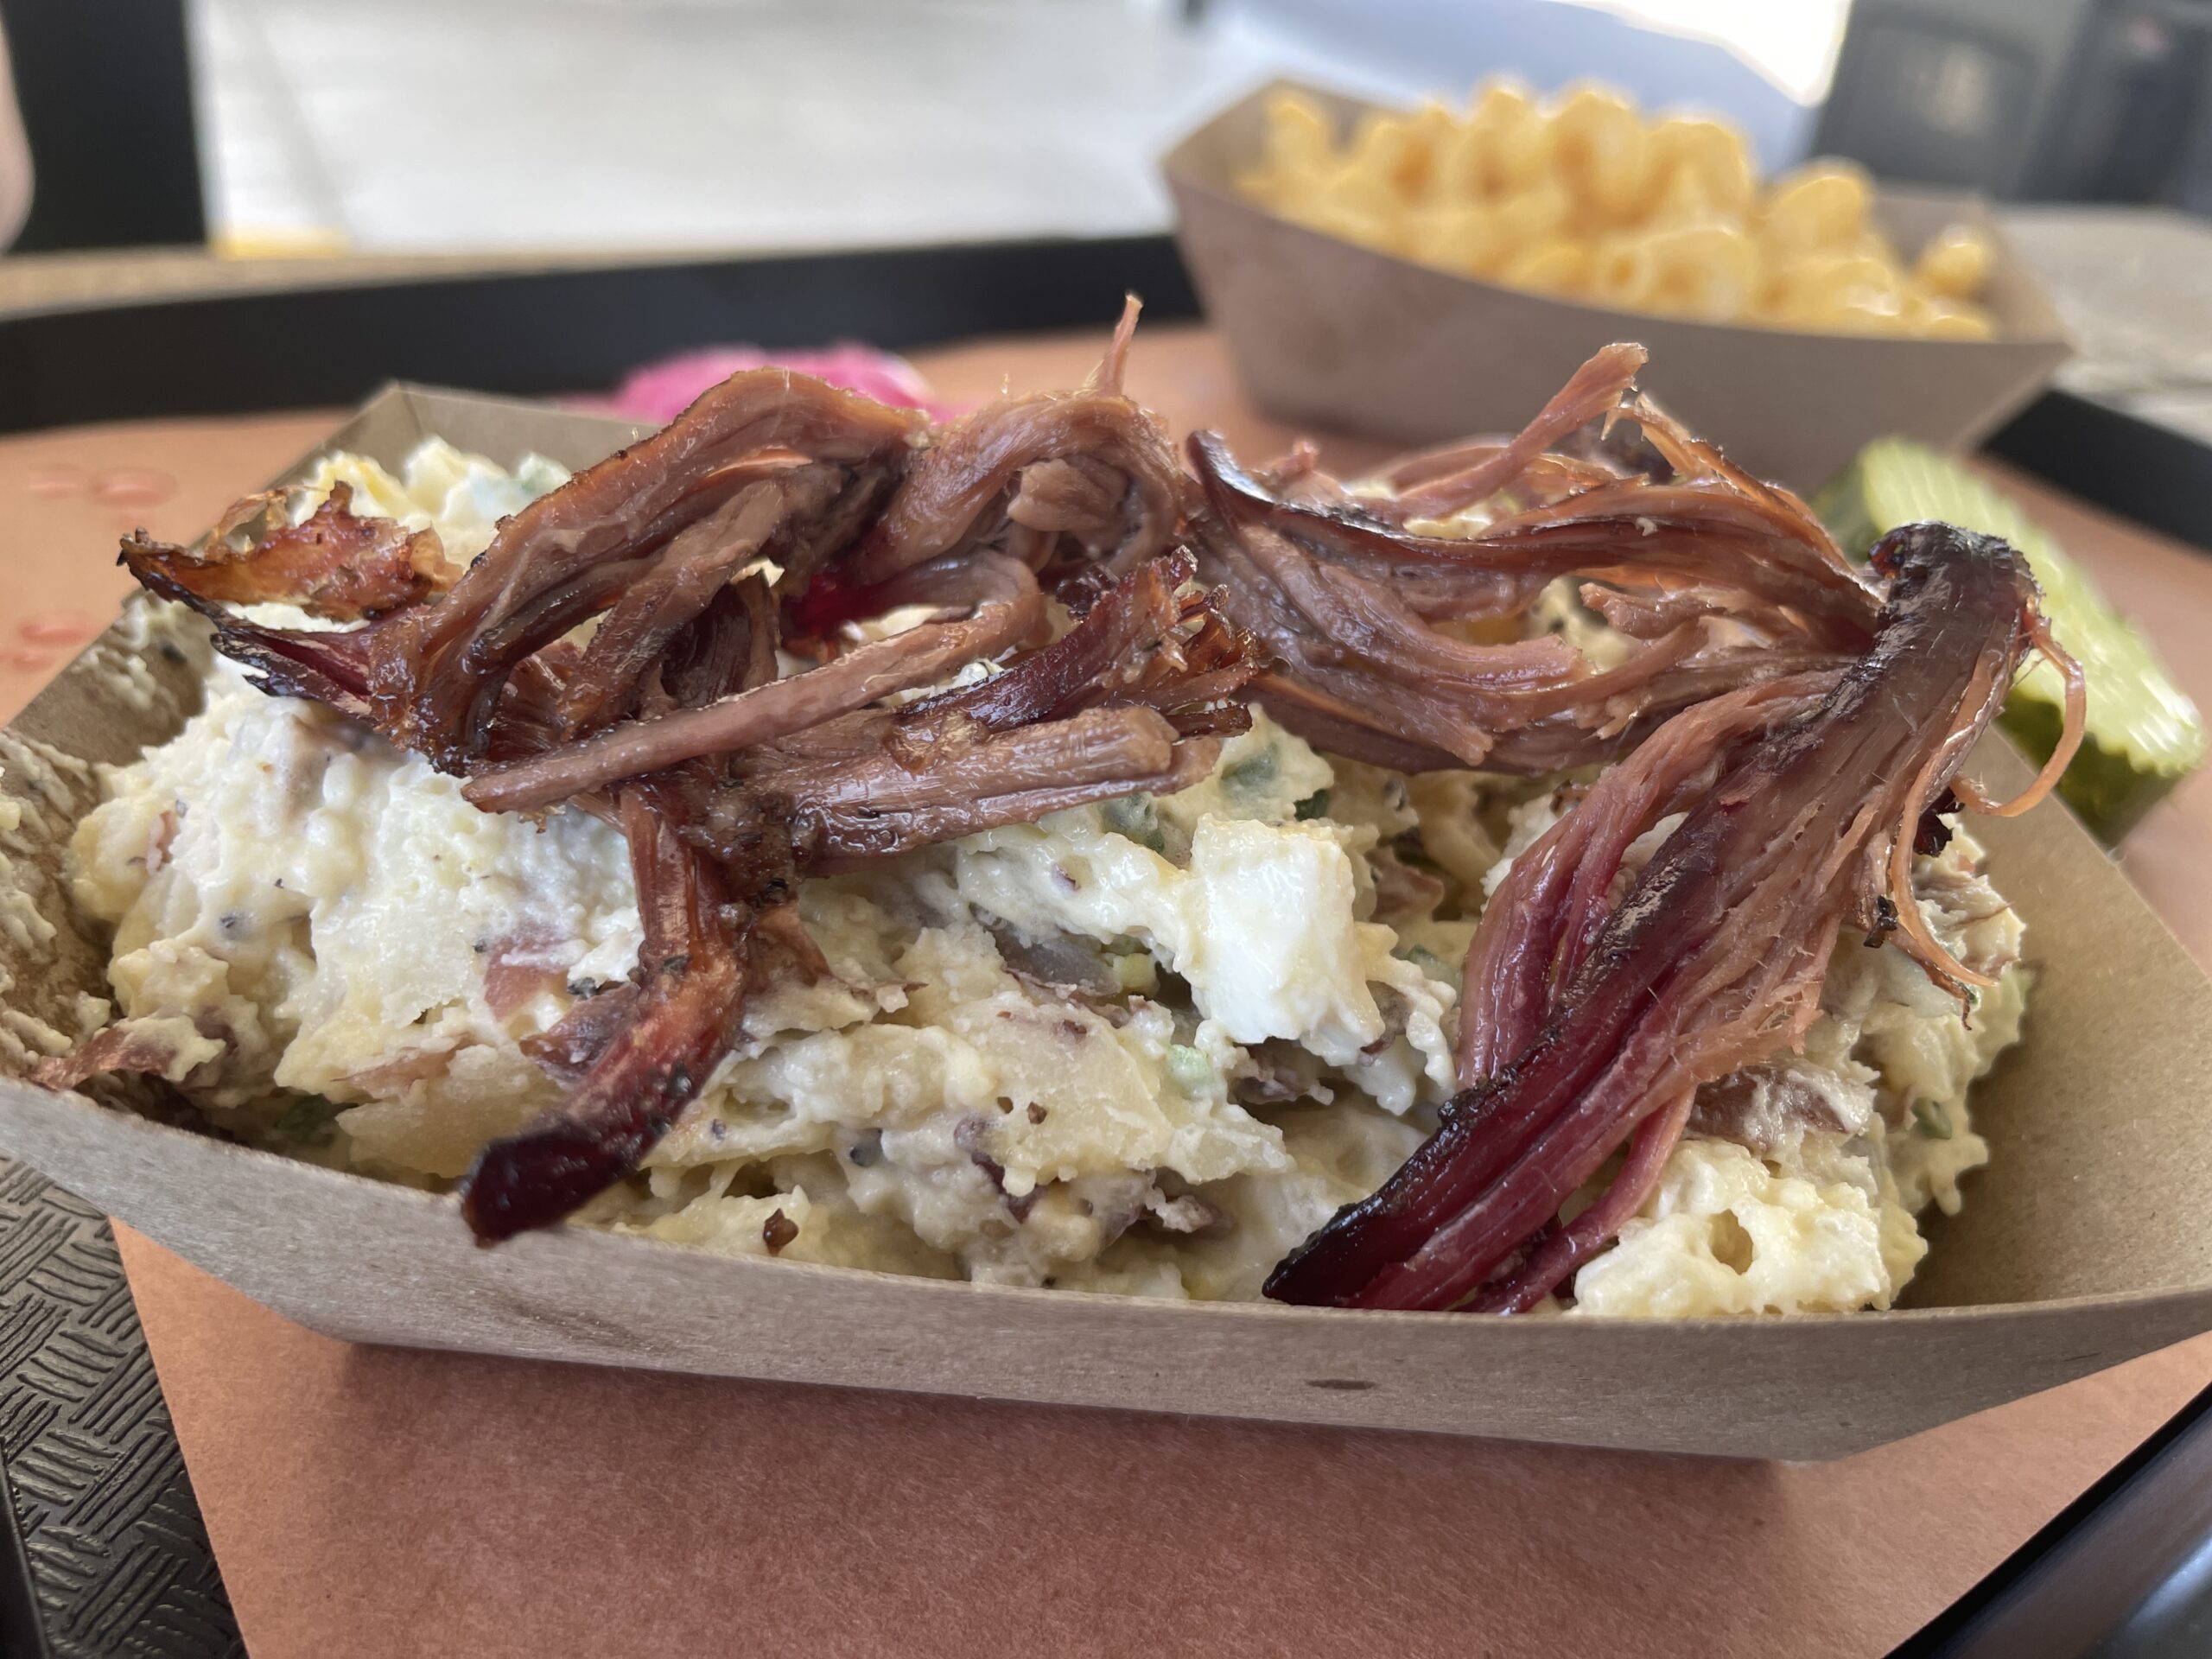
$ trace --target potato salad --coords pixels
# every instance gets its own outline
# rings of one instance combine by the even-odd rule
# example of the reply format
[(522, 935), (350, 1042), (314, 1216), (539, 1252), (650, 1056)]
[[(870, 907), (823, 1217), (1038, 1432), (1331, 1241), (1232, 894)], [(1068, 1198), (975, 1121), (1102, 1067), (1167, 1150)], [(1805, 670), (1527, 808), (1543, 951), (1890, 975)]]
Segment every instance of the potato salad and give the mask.
[[(1250, 1299), (1287, 1252), (1388, 1179), (1431, 1132), (1454, 1085), (1460, 975), (1476, 923), (1516, 858), (1583, 798), (1586, 773), (1531, 781), (1460, 769), (1406, 773), (1326, 756), (1257, 710), (1203, 779), (1174, 793), (1127, 795), (802, 881), (797, 911), (822, 965), (769, 978), (744, 1007), (741, 1038), (634, 1174), (589, 1202), (576, 1223), (695, 1248), (1018, 1286), (1173, 1297)], [(200, 709), (175, 739), (109, 774), (70, 851), (76, 902), (114, 933), (110, 977), (122, 1024), (182, 1033), (170, 1081), (216, 1128), (258, 1145), (336, 1167), (442, 1191), (560, 1095), (533, 1040), (631, 973), (642, 939), (638, 897), (620, 831), (573, 806), (532, 814), (479, 810), (452, 777), (315, 702), (264, 695), (219, 658)], [(1742, 1314), (1889, 1306), (1924, 1253), (1920, 1214), (1961, 1205), (1962, 1177), (1988, 1157), (1968, 1106), (1970, 1086), (2018, 1035), (2027, 988), (2018, 924), (1965, 835), (1913, 864), (1914, 892), (1936, 936), (1997, 982), (1961, 1005), (1896, 947), (1844, 933), (1802, 1050), (1705, 1089), (1649, 1200), (1543, 1312), (1578, 1316)], [(305, 498), (348, 485), (356, 505), (436, 535), (456, 561), (483, 547), (496, 521), (566, 476), (535, 458), (512, 474), (431, 439), (395, 472), (349, 454), (324, 461)]]

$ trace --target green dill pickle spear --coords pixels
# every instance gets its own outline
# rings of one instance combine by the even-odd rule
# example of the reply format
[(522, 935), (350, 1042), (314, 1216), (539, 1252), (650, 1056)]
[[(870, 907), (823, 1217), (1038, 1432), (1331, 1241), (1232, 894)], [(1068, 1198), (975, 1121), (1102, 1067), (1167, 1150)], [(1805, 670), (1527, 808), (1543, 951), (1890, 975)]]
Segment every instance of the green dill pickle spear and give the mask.
[[(2080, 660), (2086, 673), (2088, 696), (2086, 738), (2058, 786), (2058, 792), (2101, 839), (2113, 844), (2206, 757), (2207, 736), (2202, 717), (2134, 625), (2111, 607), (2081, 566), (2016, 503), (1957, 460), (1908, 438), (1887, 437), (1872, 442), (1814, 501), (1815, 510), (1849, 554), (1862, 560), (1879, 537), (1904, 524), (1936, 518), (2003, 537), (2024, 553), (2045, 596), (2044, 611), (2058, 643)], [(2038, 658), (2014, 687), (1999, 721), (2032, 760), (2040, 762), (2051, 753), (2060, 730), (2063, 690), (2057, 673)]]

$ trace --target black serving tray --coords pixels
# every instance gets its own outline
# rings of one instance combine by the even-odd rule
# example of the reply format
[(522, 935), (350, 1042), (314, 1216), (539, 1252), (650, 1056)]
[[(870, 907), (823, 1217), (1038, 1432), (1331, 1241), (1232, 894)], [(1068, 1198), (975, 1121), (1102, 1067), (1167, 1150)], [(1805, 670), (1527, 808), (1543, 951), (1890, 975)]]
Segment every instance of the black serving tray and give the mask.
[[(395, 377), (525, 396), (610, 385), (641, 361), (706, 343), (798, 347), (854, 337), (899, 351), (972, 337), (1105, 326), (1128, 290), (1141, 295), (1152, 321), (1195, 318), (1198, 304), (1171, 239), (1165, 236), (1037, 241), (514, 273), (175, 299), (0, 316), (0, 433), (101, 421), (349, 404)], [(0, 1161), (0, 1657), (102, 1659), (115, 1654), (203, 1659), (243, 1652), (105, 1219), (25, 1167)], [(2209, 1389), (1900, 1651), (1961, 1659), (2028, 1652), (2160, 1655), (2185, 1608), (2169, 1592), (2212, 1529), (2212, 1391)], [(2081, 400), (2054, 394), (2033, 407), (1992, 447), (2070, 487), (2077, 435), (2104, 416)], [(2109, 505), (2212, 546), (2212, 508), (2183, 511), (2208, 458), (2195, 448), (2126, 480), (2133, 495)]]

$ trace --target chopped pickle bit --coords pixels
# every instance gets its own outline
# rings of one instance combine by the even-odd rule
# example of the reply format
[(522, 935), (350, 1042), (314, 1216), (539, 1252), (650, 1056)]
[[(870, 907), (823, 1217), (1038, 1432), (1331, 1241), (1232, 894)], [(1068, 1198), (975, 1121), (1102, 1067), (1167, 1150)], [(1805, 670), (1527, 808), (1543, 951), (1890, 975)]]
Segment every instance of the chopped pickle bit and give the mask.
[(1916, 1098), (1910, 1106), (1916, 1132), (1930, 1139), (1948, 1141), (1953, 1138), (1954, 1129), (1948, 1110), (1940, 1102)]
[(1323, 789), (1297, 802), (1294, 809), (1295, 818), (1305, 822), (1325, 817), (1330, 808), (1331, 791)]
[(1166, 1049), (1165, 1064), (1170, 1080), (1186, 1095), (1198, 1095), (1211, 1091), (1218, 1077), (1214, 1067), (1202, 1051), (1193, 1046), (1173, 1043)]
[(1165, 840), (1152, 796), (1141, 792), (1103, 802), (1101, 813), (1108, 829), (1156, 853), (1164, 851)]
[(1274, 781), (1279, 767), (1274, 750), (1268, 748), (1236, 762), (1222, 770), (1219, 779), (1224, 790), (1233, 795), (1253, 795), (1263, 791)]
[(309, 1095), (299, 1097), (276, 1120), (272, 1129), (277, 1135), (302, 1146), (319, 1147), (329, 1145), (334, 1137), (334, 1118), (341, 1108), (321, 1096)]

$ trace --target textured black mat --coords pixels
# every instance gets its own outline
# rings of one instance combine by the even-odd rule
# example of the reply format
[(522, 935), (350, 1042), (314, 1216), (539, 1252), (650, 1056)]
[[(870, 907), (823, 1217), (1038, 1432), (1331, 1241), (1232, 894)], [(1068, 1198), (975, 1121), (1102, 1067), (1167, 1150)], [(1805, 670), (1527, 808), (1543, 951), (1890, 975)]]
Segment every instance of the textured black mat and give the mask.
[(204, 1530), (108, 1224), (97, 1211), (20, 1166), (0, 1160), (0, 1449), (16, 1571), (0, 1593), (0, 1652), (76, 1659), (143, 1655), (188, 1659), (244, 1652)]

